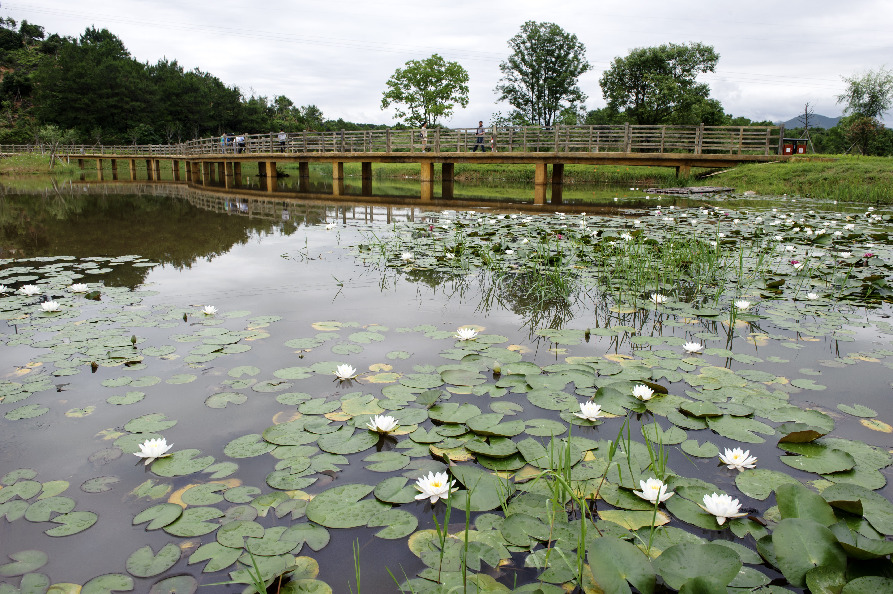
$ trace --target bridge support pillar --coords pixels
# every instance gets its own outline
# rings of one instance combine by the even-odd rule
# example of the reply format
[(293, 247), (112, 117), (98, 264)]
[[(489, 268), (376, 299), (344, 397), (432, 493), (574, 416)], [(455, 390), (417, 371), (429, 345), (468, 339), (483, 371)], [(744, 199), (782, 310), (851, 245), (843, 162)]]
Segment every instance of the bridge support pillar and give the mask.
[(155, 159), (153, 165), (153, 179), (157, 180), (161, 180), (161, 159)]
[(104, 179), (103, 174), (103, 159), (96, 159), (97, 179), (101, 181)]
[(546, 204), (546, 198), (548, 187), (546, 184), (534, 184), (534, 204), (542, 206)]
[(172, 162), (172, 172), (174, 181), (180, 181), (180, 161), (175, 158)]
[(206, 185), (210, 182), (211, 176), (211, 163), (206, 161), (201, 163), (201, 180), (202, 185)]
[(84, 161), (84, 159), (80, 158), (77, 159), (79, 169), (84, 170), (85, 166)]
[(363, 178), (361, 181), (361, 196), (372, 196), (372, 179)]
[(547, 174), (547, 165), (544, 163), (535, 163), (535, 171), (534, 182), (535, 186), (543, 185), (544, 186), (548, 183)]
[(372, 181), (372, 162), (361, 162), (361, 178), (364, 182), (367, 180)]
[(136, 176), (136, 160), (134, 159), (129, 159), (130, 180), (132, 181), (136, 181), (137, 177)]
[(117, 172), (117, 159), (110, 159), (112, 174), (113, 180), (117, 180), (118, 179)]
[(563, 180), (564, 164), (553, 164), (552, 169), (552, 179), (553, 191), (555, 185), (559, 185), (563, 184)]
[(233, 162), (233, 173), (234, 177), (237, 182), (237, 186), (241, 184), (241, 179), (242, 175), (241, 168), (241, 162)]
[(268, 175), (264, 178), (266, 185), (266, 191), (271, 193), (274, 192), (277, 187), (277, 177), (274, 175)]
[(344, 176), (343, 167), (343, 162), (333, 161), (333, 165), (332, 174), (333, 180), (343, 180)]
[(443, 199), (452, 199), (454, 195), (454, 163), (443, 163), (441, 166), (441, 173), (442, 185), (441, 195)]
[(153, 181), (153, 171), (152, 160), (150, 159), (146, 159), (145, 161), (147, 172), (147, 180), (151, 181), (152, 179)]
[(340, 196), (344, 195), (344, 181), (342, 177), (338, 179), (333, 179), (333, 196)]
[(298, 167), (299, 165), (299, 176), (300, 180), (309, 179), (310, 173), (309, 162), (299, 162)]
[(676, 178), (686, 178), (690, 176), (691, 166), (690, 164), (683, 164), (675, 167), (676, 173)]

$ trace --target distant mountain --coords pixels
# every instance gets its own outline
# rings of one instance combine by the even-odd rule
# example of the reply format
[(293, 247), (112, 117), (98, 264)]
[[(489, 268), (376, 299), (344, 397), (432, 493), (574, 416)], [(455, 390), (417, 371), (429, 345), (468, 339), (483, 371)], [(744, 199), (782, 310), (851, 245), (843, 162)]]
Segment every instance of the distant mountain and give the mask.
[[(840, 121), (841, 117), (837, 117), (833, 118), (817, 114), (810, 115), (810, 128), (823, 128), (828, 129), (833, 127)], [(799, 115), (784, 122), (776, 122), (780, 125), (783, 124), (787, 129), (794, 128), (802, 128), (803, 124)]]

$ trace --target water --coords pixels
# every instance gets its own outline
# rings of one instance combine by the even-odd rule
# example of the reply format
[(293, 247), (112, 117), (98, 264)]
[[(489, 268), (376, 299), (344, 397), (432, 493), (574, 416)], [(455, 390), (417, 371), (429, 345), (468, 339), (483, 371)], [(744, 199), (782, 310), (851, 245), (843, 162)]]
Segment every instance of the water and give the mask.
[[(203, 563), (187, 565), (186, 558), (215, 534), (182, 538), (132, 525), (133, 516), (187, 487), (210, 480), (206, 474), (160, 478), (114, 444), (129, 420), (160, 412), (177, 424), (160, 432), (176, 450), (195, 449), (219, 462), (235, 461), (240, 469), (226, 478), (271, 493), (264, 480), (278, 461), (270, 455), (234, 459), (223, 451), (234, 438), (257, 433), (296, 414), (296, 405), (279, 403), (277, 396), (295, 392), (332, 401), (351, 394), (380, 396), (383, 385), (362, 380), (340, 384), (321, 373), (261, 392), (239, 379), (276, 382), (276, 370), (335, 361), (352, 363), (365, 378), (382, 371), (427, 374), (436, 366), (456, 363), (441, 356), (455, 341), (435, 336), (472, 324), (542, 368), (571, 356), (643, 355), (628, 342), (594, 334), (580, 345), (555, 345), (535, 334), (546, 320), (560, 319), (567, 328), (596, 328), (628, 323), (648, 333), (685, 337), (697, 332), (722, 334), (721, 321), (688, 320), (663, 324), (646, 311), (624, 316), (603, 308), (597, 290), (584, 288), (558, 310), (545, 309), (472, 275), (463, 281), (448, 280), (430, 271), (386, 268), (375, 255), (352, 249), (386, 235), (401, 221), (427, 221), (431, 211), (449, 208), (401, 202), (368, 204), (266, 195), (199, 190), (176, 184), (74, 182), (39, 192), (6, 187), (0, 203), (3, 283), (18, 287), (31, 280), (27, 268), (40, 268), (38, 282), (59, 273), (46, 292), (71, 306), (95, 336), (69, 350), (48, 350), (59, 328), (54, 321), (38, 324), (33, 337), (15, 339), (33, 328), (27, 321), (8, 316), (0, 368), (7, 381), (22, 382), (45, 373), (52, 386), (16, 403), (0, 402), (2, 415), (24, 404), (38, 404), (50, 410), (32, 419), (0, 419), (0, 475), (17, 468), (35, 469), (39, 482), (69, 481), (63, 495), (76, 500), (75, 510), (96, 512), (100, 520), (85, 532), (52, 540), (42, 533), (55, 524), (18, 518), (1, 529), (0, 554), (32, 549), (46, 551), (50, 561), (38, 570), (57, 582), (83, 583), (105, 573), (124, 573), (128, 556), (147, 543), (154, 551), (171, 541), (184, 551), (179, 562), (159, 576), (135, 579), (140, 592), (164, 577), (187, 573), (208, 584), (226, 579), (223, 572), (201, 574)], [(793, 332), (765, 319), (750, 323), (727, 349), (764, 360), (758, 369), (779, 377), (807, 376), (827, 387), (819, 392), (776, 383), (798, 407), (818, 409), (835, 418), (834, 436), (890, 449), (890, 434), (866, 429), (859, 419), (836, 409), (838, 402), (873, 407), (885, 422), (890, 385), (886, 355), (847, 357), (889, 347), (889, 307), (841, 306), (852, 341), (844, 342), (816, 331)], [(320, 563), (320, 579), (345, 592), (354, 541), (359, 540), (365, 588), (376, 593), (395, 589), (384, 567), (411, 577), (425, 567), (402, 540), (380, 540), (366, 527), (348, 530), (330, 529), (331, 542), (318, 552), (302, 549)], [(355, 454), (303, 490), (314, 495), (338, 484), (374, 484), (400, 472), (373, 472), (362, 462), (374, 449)], [(671, 447), (668, 465), (684, 476), (703, 477), (728, 493), (736, 493), (735, 471), (716, 471), (716, 458), (698, 459)], [(239, 343), (251, 349), (204, 361), (194, 347), (218, 329), (247, 333)], [(495, 402), (512, 401), (524, 407), (518, 419), (558, 418), (558, 413), (531, 406), (521, 393), (497, 398), (469, 395), (458, 389), (450, 402), (474, 402), (485, 414)], [(806, 481), (817, 477), (782, 465), (772, 435), (762, 444), (742, 444), (759, 457), (759, 467), (780, 470)], [(285, 347), (287, 341), (327, 334), (314, 323), (343, 322), (338, 339), (305, 348)], [(103, 300), (95, 303), (64, 291), (71, 280), (128, 291), (103, 290)], [(645, 202), (640, 194), (616, 206), (608, 202), (605, 213), (637, 218)], [(597, 428), (574, 428), (574, 435), (611, 440), (619, 425), (610, 420)], [(532, 579), (529, 570), (511, 566), (489, 572), (507, 584)], [(415, 502), (399, 507), (419, 517), (419, 529), (433, 528), (430, 504)], [(564, 192), (567, 210), (596, 212), (594, 205), (579, 203), (589, 188)], [(126, 361), (131, 334), (138, 342), (134, 351), (174, 346), (173, 352)], [(133, 492), (148, 480), (170, 487), (160, 498), (138, 497)], [(245, 402), (211, 409), (208, 398), (222, 392), (242, 394)], [(724, 357), (704, 355), (705, 363), (737, 370), (753, 367)], [(731, 447), (729, 441), (707, 430), (689, 431), (688, 437)], [(99, 477), (111, 477), (107, 492), (86, 493), (81, 485)], [(136, 391), (146, 395), (134, 404), (113, 405), (106, 399)], [(526, 204), (483, 204), (501, 213), (530, 212)], [(307, 521), (278, 519), (273, 512), (257, 520), (267, 528)], [(823, 316), (805, 314), (797, 322), (805, 327), (825, 323)], [(747, 507), (763, 513), (772, 502), (745, 498)], [(748, 334), (785, 334), (785, 341), (741, 338)], [(200, 315), (200, 308), (211, 303), (221, 311), (213, 320)], [(700, 536), (713, 539), (719, 534), (673, 521)], [(661, 203), (682, 208), (701, 202), (666, 198)], [(685, 383), (661, 381), (674, 394), (685, 394)], [(488, 196), (486, 187), (461, 192), (469, 199)], [(121, 340), (97, 348), (103, 330)], [(118, 365), (106, 357), (114, 348), (124, 354)], [(120, 378), (138, 382), (153, 377), (158, 382), (134, 387)], [(90, 358), (108, 361), (91, 373)], [(225, 510), (236, 503), (223, 501), (207, 504)], [(238, 586), (217, 586), (215, 591), (240, 591)], [(365, 331), (385, 338), (354, 337)], [(72, 374), (49, 375), (64, 367)], [(408, 195), (416, 184), (400, 186)], [(889, 485), (878, 491), (890, 499)], [(78, 343), (76, 333), (62, 341)]]

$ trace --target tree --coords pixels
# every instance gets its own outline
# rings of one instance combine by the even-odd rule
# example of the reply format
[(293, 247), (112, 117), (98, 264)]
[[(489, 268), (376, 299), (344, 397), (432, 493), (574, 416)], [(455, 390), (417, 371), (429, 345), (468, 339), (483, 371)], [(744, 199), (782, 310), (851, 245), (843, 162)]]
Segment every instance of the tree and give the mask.
[(381, 108), (385, 109), (393, 104), (398, 106), (396, 112), (397, 119), (404, 119), (409, 126), (436, 125), (439, 119), (449, 119), (456, 104), (464, 108), (468, 105), (469, 90), (467, 85), (469, 78), (467, 71), (457, 62), (449, 62), (437, 54), (433, 54), (429, 59), (408, 61), (402, 69), (398, 68), (386, 83), (388, 88), (383, 94)]
[(696, 43), (678, 45), (672, 43), (654, 47), (633, 49), (626, 58), (615, 58), (611, 66), (601, 77), (600, 86), (610, 109), (624, 112), (628, 121), (637, 124), (654, 124), (671, 123), (684, 124), (699, 123), (691, 116), (701, 113), (716, 114), (716, 105), (708, 104), (709, 86), (696, 80), (698, 73), (714, 72), (719, 56), (712, 46)]
[(506, 101), (515, 108), (515, 118), (527, 122), (549, 127), (563, 110), (569, 108), (575, 111), (578, 105), (585, 101), (586, 97), (578, 85), (578, 78), (592, 68), (585, 58), (585, 47), (577, 38), (554, 23), (527, 21), (522, 27), (520, 32), (509, 40), (508, 44), (512, 51), (508, 59), (499, 65), (503, 75), (495, 89), (499, 96), (498, 101)]
[(837, 102), (845, 104), (844, 113), (849, 115), (844, 125), (847, 139), (865, 155), (877, 152), (876, 140), (883, 135), (884, 125), (880, 120), (893, 104), (893, 72), (883, 67), (876, 72), (870, 70), (860, 76), (842, 77), (847, 85), (846, 91), (837, 97)]
[(864, 117), (880, 119), (893, 105), (893, 72), (883, 67), (876, 72), (870, 70), (860, 76), (842, 77), (847, 86), (845, 93), (837, 96), (837, 102), (845, 104), (844, 113), (849, 114), (856, 114)]

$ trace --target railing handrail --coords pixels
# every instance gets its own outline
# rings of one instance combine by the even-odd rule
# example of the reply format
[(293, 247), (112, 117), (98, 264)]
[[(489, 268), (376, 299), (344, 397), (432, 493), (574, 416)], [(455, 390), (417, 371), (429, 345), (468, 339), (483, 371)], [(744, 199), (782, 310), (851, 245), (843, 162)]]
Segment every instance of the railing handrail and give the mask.
[[(556, 125), (550, 127), (532, 126), (485, 126), (482, 142), (478, 142), (477, 128), (429, 128), (424, 135), (421, 128), (286, 132), (281, 140), (278, 132), (225, 136), (202, 138), (175, 144), (84, 145), (68, 145), (58, 148), (57, 152), (70, 156), (197, 156), (226, 153), (380, 153), (432, 151), (442, 153), (471, 151), (482, 144), (484, 149), (502, 152), (630, 152), (708, 154), (755, 154), (770, 155), (780, 153), (784, 128), (780, 126), (634, 125)], [(38, 144), (0, 145), (0, 154), (46, 152), (49, 146)], [(243, 146), (238, 146), (234, 139), (244, 137)]]

